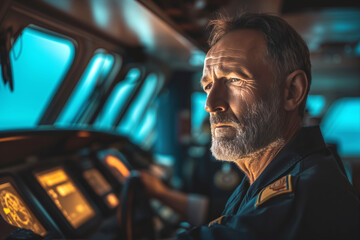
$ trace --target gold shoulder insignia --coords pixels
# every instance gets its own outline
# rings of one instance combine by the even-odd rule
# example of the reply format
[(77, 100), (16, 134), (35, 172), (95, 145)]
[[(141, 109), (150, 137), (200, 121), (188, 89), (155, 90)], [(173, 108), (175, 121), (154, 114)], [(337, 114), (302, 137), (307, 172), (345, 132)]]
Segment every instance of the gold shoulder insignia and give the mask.
[(279, 195), (292, 192), (291, 177), (291, 175), (287, 175), (279, 179), (261, 190), (257, 197), (257, 200), (255, 206), (257, 207), (259, 206), (268, 200), (278, 195)]
[(216, 219), (211, 221), (208, 225), (208, 227), (209, 227), (215, 223), (220, 224), (221, 224), (221, 222), (224, 216), (220, 216), (222, 217), (216, 218)]

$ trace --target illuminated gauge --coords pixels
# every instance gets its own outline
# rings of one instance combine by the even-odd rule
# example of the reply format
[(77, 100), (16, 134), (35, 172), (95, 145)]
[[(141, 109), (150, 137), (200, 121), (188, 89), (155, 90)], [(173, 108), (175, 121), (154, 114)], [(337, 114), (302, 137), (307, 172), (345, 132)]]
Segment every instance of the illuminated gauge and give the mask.
[(114, 156), (110, 155), (108, 155), (107, 157), (106, 155), (104, 162), (105, 164), (112, 173), (117, 179), (119, 182), (123, 184), (130, 175), (130, 171), (129, 170), (123, 162), (118, 158)]
[(95, 211), (85, 197), (71, 178), (65, 171), (62, 167), (56, 167), (58, 168), (51, 169), (41, 172), (35, 174), (36, 177), (40, 184), (63, 215), (74, 228), (78, 228), (86, 222), (91, 219), (96, 215)]
[(22, 203), (15, 195), (5, 190), (0, 192), (0, 197), (1, 205), (5, 207), (3, 209), (5, 213), (9, 215), (13, 225), (17, 225), (19, 227), (25, 226), (30, 224), (31, 220), (32, 220), (30, 214)]
[(83, 176), (96, 193), (97, 195), (101, 196), (112, 190), (110, 185), (97, 169), (93, 168), (92, 168), (83, 172)]
[(0, 213), (4, 220), (10, 224), (20, 228), (23, 228), (31, 230), (36, 233), (43, 236), (46, 234), (46, 231), (40, 223), (28, 208), (20, 197), (10, 183), (5, 183), (0, 185), (0, 202), (1, 208)]
[(118, 206), (119, 204), (118, 198), (116, 196), (112, 191), (112, 189), (110, 185), (97, 169), (93, 168), (92, 168), (83, 172), (83, 177), (85, 178), (88, 183), (96, 193), (96, 194), (104, 199), (106, 205), (110, 208), (114, 208)]
[(109, 206), (107, 207), (113, 208), (117, 207), (119, 205), (119, 201), (115, 194), (113, 193), (111, 193), (107, 195), (106, 198), (106, 204)]

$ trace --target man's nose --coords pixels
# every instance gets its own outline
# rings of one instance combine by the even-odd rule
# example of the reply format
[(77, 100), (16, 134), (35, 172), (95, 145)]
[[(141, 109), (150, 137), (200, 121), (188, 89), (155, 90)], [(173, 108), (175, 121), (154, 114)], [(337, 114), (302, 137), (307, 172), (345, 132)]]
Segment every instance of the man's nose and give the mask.
[(207, 97), (205, 106), (205, 110), (210, 113), (219, 112), (224, 112), (228, 109), (227, 96), (227, 92), (225, 86), (222, 85), (224, 84), (218, 83), (214, 83)]

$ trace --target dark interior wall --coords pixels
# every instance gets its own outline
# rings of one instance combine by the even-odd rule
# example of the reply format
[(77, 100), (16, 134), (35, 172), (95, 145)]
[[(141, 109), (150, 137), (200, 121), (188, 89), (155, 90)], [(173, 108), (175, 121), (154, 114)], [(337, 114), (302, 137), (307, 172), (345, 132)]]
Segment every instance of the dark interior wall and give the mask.
[(192, 85), (192, 80), (193, 72), (180, 71), (182, 72), (174, 72), (170, 78), (169, 84), (166, 91), (161, 94), (158, 99), (159, 112), (157, 124), (157, 135), (154, 152), (158, 154), (171, 155), (175, 158), (174, 172), (175, 176), (181, 179), (182, 177), (182, 168), (183, 162), (186, 157), (186, 144), (191, 136), (191, 116), (190, 116)]

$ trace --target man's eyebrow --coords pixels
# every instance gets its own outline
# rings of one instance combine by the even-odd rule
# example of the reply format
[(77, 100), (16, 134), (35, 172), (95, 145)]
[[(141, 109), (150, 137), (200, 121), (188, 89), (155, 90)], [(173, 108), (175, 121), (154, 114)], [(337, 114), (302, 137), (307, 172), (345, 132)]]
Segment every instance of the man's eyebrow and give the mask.
[[(249, 80), (254, 78), (254, 76), (246, 69), (247, 68), (235, 66), (237, 67), (231, 67), (227, 66), (225, 67), (220, 65), (218, 68), (219, 70), (221, 75), (228, 75), (232, 74), (236, 76), (238, 76), (244, 79), (245, 80)], [(200, 80), (200, 85), (203, 87), (209, 82), (212, 80), (210, 78), (206, 76), (202, 76)]]
[(204, 76), (200, 79), (200, 83), (203, 88), (207, 82), (208, 83), (210, 80), (208, 77)]
[(230, 67), (229, 65), (225, 66), (219, 65), (218, 68), (219, 72), (224, 75), (228, 75), (233, 74), (238, 76), (244, 79), (253, 79), (254, 77), (250, 72), (245, 66), (241, 67), (242, 66), (236, 66)]
[(251, 79), (253, 78), (248, 71), (243, 71), (243, 70), (239, 68), (235, 69), (221, 68), (220, 69), (221, 73), (225, 75), (229, 75), (232, 74), (239, 76), (242, 78), (247, 79)]

